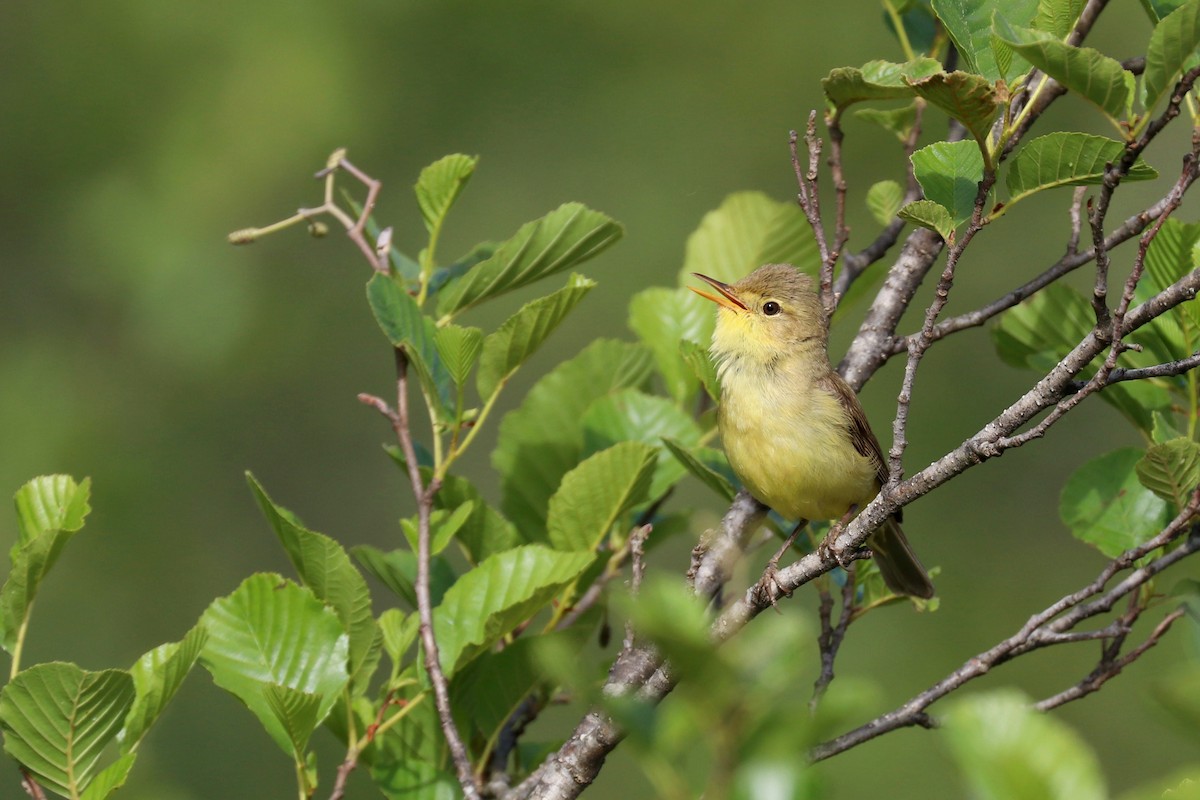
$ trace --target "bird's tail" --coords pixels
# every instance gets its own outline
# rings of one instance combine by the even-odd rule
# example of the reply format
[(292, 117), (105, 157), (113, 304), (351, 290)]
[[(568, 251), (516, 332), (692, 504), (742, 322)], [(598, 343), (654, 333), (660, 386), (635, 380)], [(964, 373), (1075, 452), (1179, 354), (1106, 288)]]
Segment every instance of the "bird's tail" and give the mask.
[(910, 545), (898, 522), (894, 518), (890, 519), (874, 532), (869, 541), (874, 559), (887, 586), (896, 593), (929, 599), (934, 595), (935, 589), (928, 574)]

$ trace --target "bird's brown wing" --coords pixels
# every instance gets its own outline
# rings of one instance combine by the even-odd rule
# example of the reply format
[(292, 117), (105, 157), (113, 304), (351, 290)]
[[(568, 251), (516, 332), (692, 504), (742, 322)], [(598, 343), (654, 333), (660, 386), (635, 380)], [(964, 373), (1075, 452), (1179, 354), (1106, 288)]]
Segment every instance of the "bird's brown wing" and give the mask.
[(864, 411), (853, 390), (836, 372), (831, 371), (822, 381), (823, 387), (834, 395), (846, 410), (849, 423), (849, 432), (855, 449), (861, 454), (871, 459), (876, 468), (877, 479), (880, 485), (884, 484), (888, 477), (885, 459), (880, 444), (871, 429)]

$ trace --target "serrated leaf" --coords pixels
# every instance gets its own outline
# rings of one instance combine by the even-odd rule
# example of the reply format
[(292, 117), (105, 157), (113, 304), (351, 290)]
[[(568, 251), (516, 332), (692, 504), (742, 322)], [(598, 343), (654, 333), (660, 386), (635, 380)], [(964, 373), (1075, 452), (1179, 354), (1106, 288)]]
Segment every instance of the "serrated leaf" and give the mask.
[(944, 111), (950, 116), (962, 123), (971, 133), (980, 147), (986, 147), (994, 117), (999, 106), (999, 100), (992, 84), (983, 77), (962, 71), (948, 73), (942, 72), (910, 82), (916, 94)]
[(389, 609), (379, 616), (378, 624), (382, 632), (384, 649), (395, 666), (397, 670), (402, 666), (405, 655), (415, 642), (419, 631), (419, 614), (415, 611), (407, 615), (398, 609)]
[(677, 403), (683, 404), (693, 397), (698, 387), (698, 382), (694, 372), (681, 356), (679, 343), (686, 340), (699, 341), (711, 330), (712, 307), (710, 303), (686, 288), (669, 289), (661, 287), (654, 287), (635, 294), (630, 303), (628, 324), (654, 356), (668, 392)]
[(955, 224), (948, 209), (935, 201), (929, 200), (919, 200), (910, 203), (901, 208), (897, 213), (900, 218), (936, 232), (949, 242), (955, 231)]
[(123, 786), (136, 758), (136, 753), (127, 753), (99, 772), (91, 782), (81, 796), (81, 800), (105, 800), (117, 789)]
[(893, 134), (902, 142), (906, 141), (916, 120), (916, 104), (912, 103), (901, 108), (884, 110), (869, 108), (854, 110), (854, 116), (875, 123)]
[[(466, 522), (474, 510), (474, 502), (468, 501), (454, 510), (436, 509), (431, 516), (430, 523), (431, 534), (430, 541), (430, 555), (437, 555), (443, 551)], [(418, 552), (419, 516), (400, 520), (402, 529), (412, 551)]]
[(16, 646), (19, 632), (26, 623), (41, 583), (55, 563), (67, 541), (80, 530), (89, 511), (90, 478), (78, 484), (68, 475), (51, 475), (36, 478), (22, 486), (14, 496), (19, 526), (18, 538), (10, 552), (11, 570), (0, 592), (0, 645), (11, 654)]
[(623, 235), (623, 227), (607, 216), (577, 203), (568, 203), (540, 219), (522, 226), (516, 235), (498, 246), (494, 254), (461, 277), (450, 280), (438, 293), (437, 311), (445, 320), (488, 299), (580, 264), (611, 246)]
[[(590, 454), (610, 447), (618, 442), (637, 441), (658, 448), (662, 436), (671, 436), (690, 446), (699, 443), (701, 432), (692, 415), (664, 398), (647, 394), (634, 389), (628, 389), (599, 398), (586, 411), (583, 418), (585, 452)], [(661, 497), (676, 481), (683, 477), (684, 471), (665, 451), (660, 451), (649, 490), (651, 498)]]
[(1091, 460), (1075, 471), (1064, 486), (1060, 501), (1060, 516), (1075, 537), (1095, 547), (1111, 558), (1148, 540), (1161, 530), (1166, 521), (1167, 512), (1166, 503), (1140, 484), (1134, 468), (1144, 454), (1136, 448), (1123, 448)]
[(895, 217), (903, 202), (904, 196), (904, 189), (898, 182), (891, 180), (885, 180), (873, 184), (868, 190), (866, 197), (866, 206), (876, 221), (881, 225), (888, 225)]
[(277, 684), (267, 684), (262, 689), (263, 699), (287, 737), (293, 749), (292, 753), (299, 762), (305, 761), (305, 751), (310, 737), (322, 717), (321, 708), (322, 699), (320, 695)]
[(17, 674), (0, 693), (0, 724), (4, 732), (4, 749), (46, 787), (66, 796), (76, 796), (85, 790), (97, 773), (99, 759), (105, 747), (115, 739), (134, 699), (134, 685), (130, 674), (119, 669), (88, 673), (74, 664), (54, 662), (35, 665)]
[(1194, 60), (1200, 44), (1200, 0), (1190, 0), (1161, 19), (1152, 32), (1147, 50), (1145, 70), (1143, 77), (1144, 106), (1148, 113), (1171, 88), (1185, 65)]
[(702, 385), (709, 397), (715, 402), (719, 403), (720, 397), (720, 385), (715, 364), (707, 347), (694, 341), (684, 340), (679, 342), (679, 350), (682, 359)]
[(1186, 506), (1194, 489), (1200, 484), (1200, 444), (1186, 437), (1179, 437), (1164, 443), (1151, 445), (1135, 468), (1140, 483), (1159, 497), (1175, 504), (1178, 510)]
[[(1034, 139), (1017, 152), (1008, 169), (1007, 186), (1010, 196), (1009, 205), (1035, 192), (1059, 186), (1097, 185), (1102, 183), (1107, 164), (1118, 162), (1124, 150), (1123, 143), (1103, 137), (1077, 132), (1055, 132)], [(1159, 174), (1139, 157), (1124, 180), (1147, 180), (1156, 178)]]
[(655, 465), (656, 453), (654, 448), (640, 442), (631, 441), (620, 443), (589, 457), (565, 475), (558, 490), (550, 500), (547, 526), (549, 541), (558, 551), (595, 551), (624, 513), (646, 499)]
[(575, 580), (593, 562), (594, 556), (591, 552), (560, 552), (538, 545), (525, 545), (492, 556), (464, 575), (451, 587), (434, 613), (434, 630), (438, 642), (443, 669), (449, 677), (477, 654), (493, 645), (497, 640), (536, 612), (561, 589)]
[(1037, 0), (933, 0), (933, 8), (946, 29), (968, 70), (993, 82), (1012, 74), (1024, 72), (1026, 68), (1023, 62), (1016, 60), (1008, 65), (1006, 70), (1002, 71), (996, 59), (996, 50), (993, 45), (993, 19), (1004, 20), (1017, 25), (1027, 25), (1033, 18), (1038, 6)]
[(973, 216), (979, 184), (983, 177), (983, 157), (976, 143), (968, 141), (934, 143), (913, 153), (911, 159), (915, 175), (923, 190), (926, 198), (943, 206), (949, 213), (954, 229)]
[(1060, 39), (1064, 38), (1073, 30), (1085, 4), (1085, 0), (1039, 0), (1037, 11), (1031, 26), (1036, 30), (1048, 33)]
[(671, 454), (692, 474), (726, 501), (732, 501), (736, 491), (729, 477), (709, 464), (724, 464), (726, 473), (730, 470), (721, 452), (710, 448), (699, 448), (694, 452), (675, 440), (664, 436), (662, 441)]
[(947, 744), (971, 790), (971, 795), (982, 800), (1105, 800), (1108, 796), (1097, 759), (1081, 738), (1054, 717), (1034, 711), (1030, 700), (1013, 691), (1003, 690), (956, 700), (947, 715), (945, 727)]
[(484, 338), (477, 377), (477, 388), (481, 398), (488, 400), (539, 347), (565, 317), (596, 284), (585, 277), (574, 273), (563, 289), (527, 303), (498, 329)]
[(1091, 48), (1075, 47), (1067, 44), (1052, 35), (1009, 24), (1001, 18), (996, 19), (997, 36), (1038, 68), (1067, 88), (1093, 103), (1114, 119), (1124, 119), (1131, 100), (1127, 72), (1119, 62)]
[(161, 645), (144, 654), (130, 669), (135, 689), (135, 700), (125, 719), (121, 737), (121, 752), (126, 755), (134, 751), (150, 727), (159, 717), (173, 698), (197, 660), (207, 638), (207, 632), (200, 624), (190, 630), (181, 641)]
[(349, 638), (336, 614), (309, 591), (275, 574), (259, 573), (247, 578), (231, 595), (215, 600), (201, 616), (209, 635), (200, 659), (217, 685), (237, 696), (257, 717), (284, 752), (292, 755), (292, 742), (262, 693), (265, 686), (274, 684), (319, 695), (318, 720), (326, 716), (349, 679), (347, 668)]
[(473, 173), (479, 158), (458, 154), (453, 154), (444, 157), (423, 169), (414, 188), (418, 202), (427, 230), (432, 233), (439, 229), (447, 213)]
[(440, 357), (455, 384), (460, 387), (464, 385), (469, 374), (480, 354), (483, 342), (483, 332), (479, 328), (457, 326), (451, 323), (435, 330), (435, 346)]
[(349, 637), (348, 668), (356, 689), (365, 689), (378, 661), (379, 633), (375, 624), (369, 590), (364, 579), (339, 543), (326, 535), (306, 529), (290, 511), (274, 503), (251, 473), (247, 473), (247, 480), (264, 515), (270, 523), (302, 581), (317, 598), (333, 609)]
[(843, 67), (832, 70), (822, 81), (822, 87), (830, 103), (840, 111), (853, 103), (874, 100), (900, 99), (914, 96), (909, 81), (925, 77), (942, 71), (942, 64), (934, 58), (921, 57), (909, 62), (897, 63), (878, 60), (869, 62), (858, 68)]
[(652, 354), (641, 345), (602, 339), (594, 342), (573, 358), (560, 364), (539, 380), (527, 394), (520, 407), (506, 415), (500, 425), (497, 445), (491, 462), (501, 478), (503, 512), (528, 541), (544, 541), (547, 505), (565, 473), (578, 463), (583, 454), (584, 437), (581, 419), (588, 407), (598, 398), (625, 388), (641, 386), (647, 381), (653, 368)]
[(393, 346), (403, 348), (426, 393), (435, 404), (440, 419), (452, 420), (453, 399), (451, 393), (452, 379), (438, 353), (435, 342), (436, 328), (432, 320), (423, 314), (414, 299), (394, 279), (377, 273), (367, 284), (368, 301), (378, 324)]
[[(383, 583), (387, 588), (406, 601), (412, 608), (416, 608), (415, 582), (417, 563), (415, 552), (404, 550), (382, 551), (369, 545), (361, 545), (351, 548), (351, 552), (365, 570)], [(457, 580), (457, 574), (443, 556), (434, 556), (430, 562), (430, 587), (431, 603), (436, 605), (449, 587)]]

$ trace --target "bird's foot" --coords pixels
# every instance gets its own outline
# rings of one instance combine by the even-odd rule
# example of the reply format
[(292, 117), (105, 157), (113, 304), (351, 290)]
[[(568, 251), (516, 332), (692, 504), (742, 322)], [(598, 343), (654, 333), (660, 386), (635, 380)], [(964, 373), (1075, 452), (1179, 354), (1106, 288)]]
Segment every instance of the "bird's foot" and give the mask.
[(768, 600), (777, 613), (780, 613), (777, 602), (780, 597), (788, 597), (792, 596), (792, 591), (784, 588), (778, 577), (778, 557), (771, 560), (764, 570), (761, 578), (756, 587), (756, 593)]
[(816, 549), (817, 554), (824, 560), (833, 559), (846, 571), (854, 561), (871, 558), (872, 554), (871, 550), (866, 547), (847, 549), (836, 547), (836, 540), (844, 528), (843, 524), (835, 524)]

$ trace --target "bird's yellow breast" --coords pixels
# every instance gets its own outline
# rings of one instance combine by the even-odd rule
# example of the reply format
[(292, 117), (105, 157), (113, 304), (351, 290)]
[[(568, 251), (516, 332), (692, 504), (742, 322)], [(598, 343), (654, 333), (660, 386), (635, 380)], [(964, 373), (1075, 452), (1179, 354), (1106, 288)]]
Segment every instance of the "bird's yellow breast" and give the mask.
[(848, 415), (838, 398), (815, 383), (816, 377), (807, 359), (795, 358), (769, 364), (732, 357), (721, 364), (722, 396), (718, 419), (729, 463), (754, 497), (789, 519), (827, 520), (841, 518), (853, 504), (864, 505), (878, 492), (875, 463), (854, 448)]

